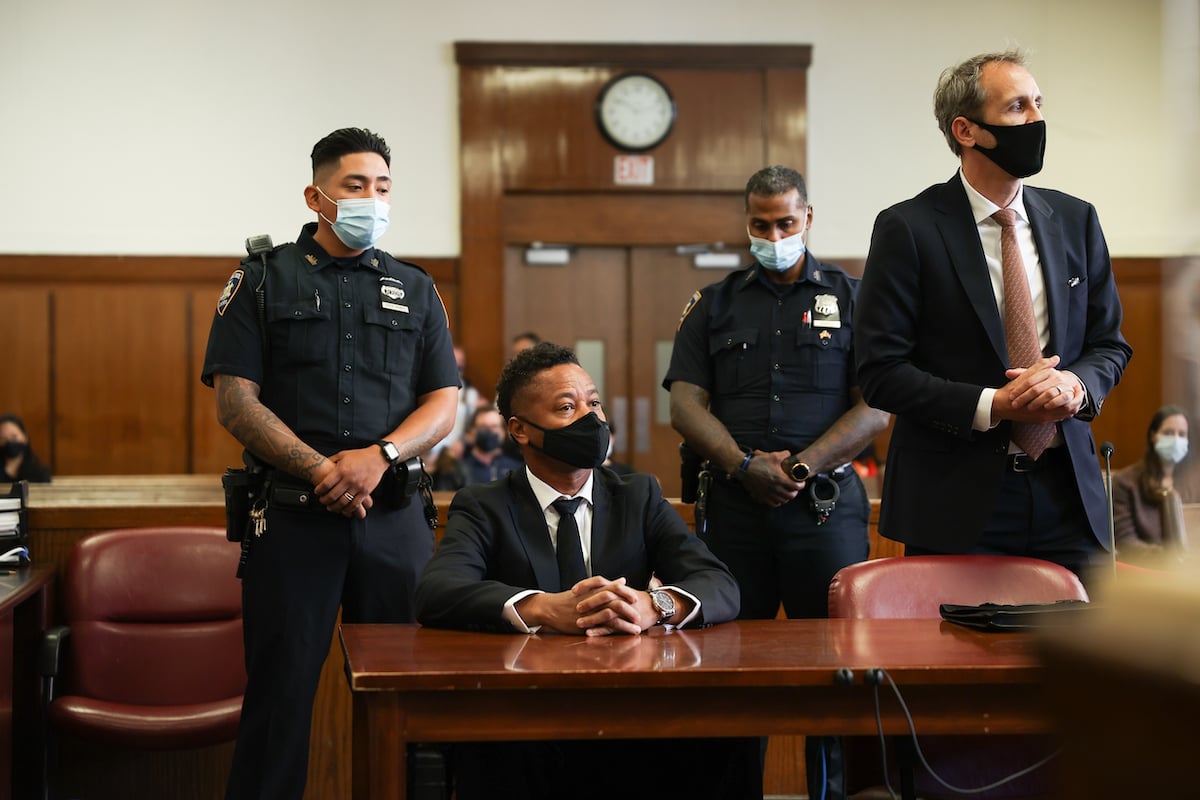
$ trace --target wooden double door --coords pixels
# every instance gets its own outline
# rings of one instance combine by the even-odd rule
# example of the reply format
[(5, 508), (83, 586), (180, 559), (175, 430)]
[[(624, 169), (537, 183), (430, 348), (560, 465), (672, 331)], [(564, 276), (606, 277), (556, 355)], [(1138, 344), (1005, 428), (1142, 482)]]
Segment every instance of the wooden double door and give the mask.
[(662, 387), (681, 313), (692, 292), (729, 274), (725, 269), (695, 268), (693, 256), (670, 247), (574, 247), (567, 265), (526, 265), (524, 247), (509, 246), (505, 258), (505, 308), (507, 339), (522, 331), (533, 330), (545, 339), (574, 348), (598, 387), (606, 413), (616, 428), (614, 459), (657, 476), (667, 496), (678, 497), (680, 488), (679, 434), (671, 428), (668, 394)]

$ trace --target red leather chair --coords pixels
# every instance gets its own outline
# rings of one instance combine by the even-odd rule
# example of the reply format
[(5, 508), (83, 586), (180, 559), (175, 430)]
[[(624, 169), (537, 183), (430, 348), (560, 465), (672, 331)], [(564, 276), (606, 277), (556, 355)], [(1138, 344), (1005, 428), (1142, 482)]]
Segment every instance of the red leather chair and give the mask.
[[(829, 613), (831, 617), (866, 618), (940, 618), (940, 604), (979, 605), (984, 603), (1021, 604), (1090, 599), (1076, 574), (1056, 564), (1038, 559), (1010, 556), (947, 555), (882, 558), (850, 565), (836, 573), (829, 588)], [(917, 730), (920, 746), (933, 769), (953, 784), (964, 788), (981, 786), (1036, 763), (1055, 749), (1045, 738), (1031, 736), (979, 737), (962, 736), (952, 737), (923, 736)], [(852, 792), (883, 783), (880, 746), (877, 738), (847, 737), (846, 750), (847, 789)], [(990, 798), (1046, 797), (1050, 765), (984, 794), (969, 795)], [(903, 784), (915, 783), (916, 793), (926, 799), (961, 797), (941, 785), (922, 767), (913, 770), (911, 761), (906, 769), (894, 774)], [(893, 737), (903, 757), (907, 759), (912, 740)], [(897, 754), (889, 751), (888, 765), (896, 765)]]
[(243, 654), (240, 581), (235, 577), (241, 548), (227, 540), (223, 528), (166, 527), (116, 530), (86, 536), (77, 543), (68, 562), (64, 589), (66, 625), (47, 632), (42, 662), (48, 734), (59, 733), (136, 749), (187, 749), (220, 743), (235, 738), (246, 680)]

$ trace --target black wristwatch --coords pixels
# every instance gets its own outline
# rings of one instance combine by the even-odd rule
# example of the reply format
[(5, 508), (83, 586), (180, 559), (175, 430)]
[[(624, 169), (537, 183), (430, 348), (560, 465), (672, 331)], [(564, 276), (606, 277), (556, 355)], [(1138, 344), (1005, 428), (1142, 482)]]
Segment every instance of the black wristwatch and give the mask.
[(787, 467), (785, 471), (794, 481), (803, 482), (809, 479), (812, 474), (812, 469), (808, 464), (793, 457), (791, 465)]
[(397, 447), (392, 442), (385, 440), (378, 440), (376, 443), (381, 449), (386, 460), (388, 461), (389, 465), (394, 467), (400, 460), (400, 453)]
[(675, 614), (677, 609), (674, 597), (669, 593), (663, 590), (655, 589), (648, 592), (653, 607), (659, 615), (656, 625), (661, 625), (667, 623)]

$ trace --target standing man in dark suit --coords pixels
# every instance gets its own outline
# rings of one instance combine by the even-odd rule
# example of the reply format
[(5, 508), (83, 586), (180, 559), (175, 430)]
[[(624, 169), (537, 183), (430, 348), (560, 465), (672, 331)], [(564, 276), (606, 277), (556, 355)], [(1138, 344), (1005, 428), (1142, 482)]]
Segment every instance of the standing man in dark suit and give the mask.
[(1122, 313), (1104, 237), (1093, 205), (1059, 192), (1025, 186), (1021, 180), (1041, 170), (1046, 131), (1040, 90), (1019, 51), (979, 55), (942, 73), (934, 98), (935, 118), (962, 167), (953, 178), (881, 213), (876, 221), (860, 291), (856, 347), (859, 380), (867, 402), (897, 415), (887, 458), (879, 529), (883, 535), (906, 543), (906, 554), (977, 553), (1028, 555), (1056, 562), (1082, 574), (1103, 556), (1108, 537), (1105, 495), (1089, 425), (1120, 378), (1132, 351), (1120, 332)]
[[(734, 578), (664, 499), (653, 476), (638, 474), (622, 477), (600, 467), (611, 441), (597, 389), (570, 349), (544, 342), (517, 354), (503, 369), (497, 388), (498, 407), (524, 456), (526, 467), (492, 483), (469, 486), (457, 492), (450, 509), (446, 533), (417, 586), (417, 616), (422, 625), (516, 634), (637, 635), (655, 626), (696, 627), (735, 619), (740, 595)], [(454, 748), (458, 800), (481, 798), (609, 797), (614, 792), (628, 793), (630, 772), (618, 766), (652, 762), (662, 769), (636, 769), (639, 795), (729, 798), (762, 797), (756, 740), (567, 741), (528, 744), (475, 744)], [(652, 575), (663, 585), (651, 588)]]

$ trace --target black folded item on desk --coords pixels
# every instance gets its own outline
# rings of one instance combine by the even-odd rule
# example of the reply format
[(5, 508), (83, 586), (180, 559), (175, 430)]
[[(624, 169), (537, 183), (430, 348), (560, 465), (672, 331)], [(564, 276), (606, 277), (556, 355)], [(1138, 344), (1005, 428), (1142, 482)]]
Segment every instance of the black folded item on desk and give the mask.
[(1083, 614), (1094, 608), (1089, 602), (1081, 600), (1063, 600), (1049, 603), (1017, 604), (1004, 604), (986, 603), (972, 606), (948, 604), (940, 604), (941, 617), (950, 622), (982, 630), (999, 631), (1026, 630), (1073, 623)]

